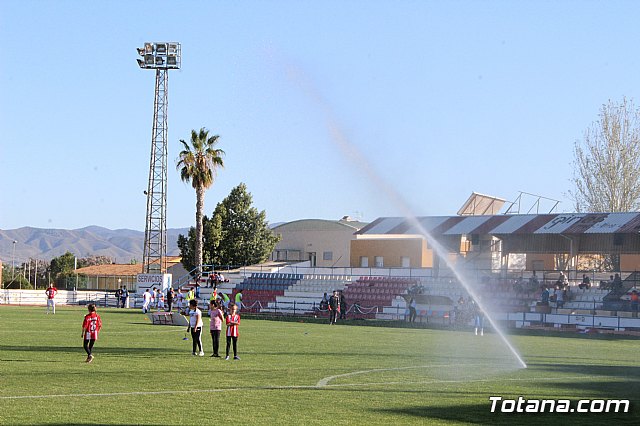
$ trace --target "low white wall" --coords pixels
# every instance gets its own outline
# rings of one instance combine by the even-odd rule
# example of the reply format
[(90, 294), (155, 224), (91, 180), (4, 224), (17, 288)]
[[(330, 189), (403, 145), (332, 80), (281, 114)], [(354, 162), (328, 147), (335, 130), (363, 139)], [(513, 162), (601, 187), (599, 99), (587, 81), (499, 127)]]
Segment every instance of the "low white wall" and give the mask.
[(279, 269), (278, 272), (285, 273), (290, 273), (308, 275), (347, 275), (352, 276), (356, 279), (361, 276), (374, 276), (415, 278), (426, 277), (432, 277), (432, 269), (428, 268), (381, 268), (369, 267), (365, 268), (351, 267), (336, 267), (332, 268), (326, 267), (310, 267), (308, 261), (296, 264), (286, 266)]
[(564, 325), (574, 325), (580, 328), (606, 328), (618, 330), (624, 330), (628, 328), (640, 328), (640, 318), (629, 318), (613, 316), (584, 315), (582, 314), (551, 314), (529, 313), (506, 313), (496, 315), (496, 319), (506, 321), (514, 321), (517, 328), (534, 324), (554, 324), (555, 326)]
[[(29, 290), (7, 289), (0, 289), (0, 304), (23, 305), (39, 305), (46, 306), (47, 301), (47, 297), (44, 290)], [(81, 301), (86, 300), (106, 302), (115, 306), (115, 298), (113, 292), (97, 291), (75, 291), (59, 290), (55, 297), (55, 301), (57, 305), (76, 305)]]

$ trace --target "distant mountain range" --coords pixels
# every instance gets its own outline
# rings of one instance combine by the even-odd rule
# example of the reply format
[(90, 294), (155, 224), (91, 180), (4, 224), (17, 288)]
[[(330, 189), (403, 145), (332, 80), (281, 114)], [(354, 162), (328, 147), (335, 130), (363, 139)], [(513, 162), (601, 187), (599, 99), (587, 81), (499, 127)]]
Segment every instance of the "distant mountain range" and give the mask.
[[(80, 258), (90, 256), (107, 256), (115, 259), (116, 263), (128, 263), (133, 259), (141, 262), (143, 254), (144, 232), (126, 229), (112, 230), (97, 226), (91, 226), (73, 230), (53, 229), (46, 229), (26, 227), (10, 230), (0, 230), (0, 259), (5, 265), (11, 263), (14, 258), (14, 245), (12, 241), (16, 241), (15, 248), (15, 260), (16, 264), (24, 262), (30, 258), (47, 260), (48, 261), (63, 254), (68, 251)], [(167, 255), (179, 255), (177, 240), (179, 234), (187, 235), (189, 228), (174, 228), (167, 230)]]

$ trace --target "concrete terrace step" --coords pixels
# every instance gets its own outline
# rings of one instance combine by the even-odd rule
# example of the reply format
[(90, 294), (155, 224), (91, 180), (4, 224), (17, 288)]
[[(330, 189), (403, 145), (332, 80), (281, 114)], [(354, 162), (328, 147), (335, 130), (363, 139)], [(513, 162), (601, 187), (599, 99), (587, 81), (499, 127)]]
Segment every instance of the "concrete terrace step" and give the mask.
[(303, 280), (296, 283), (294, 284), (296, 285), (307, 286), (318, 286), (322, 287), (341, 286), (343, 287), (350, 284), (349, 282), (341, 281), (314, 281)]
[(328, 287), (315, 286), (311, 287), (305, 286), (292, 286), (287, 289), (290, 291), (301, 292), (316, 293), (320, 293), (321, 295), (325, 293), (331, 294), (335, 290), (344, 290), (344, 288)]
[(291, 289), (293, 290), (288, 290), (284, 292), (284, 296), (285, 296), (293, 298), (300, 298), (307, 299), (311, 298), (319, 300), (317, 301), (319, 302), (322, 298), (325, 292), (316, 292), (298, 291)]

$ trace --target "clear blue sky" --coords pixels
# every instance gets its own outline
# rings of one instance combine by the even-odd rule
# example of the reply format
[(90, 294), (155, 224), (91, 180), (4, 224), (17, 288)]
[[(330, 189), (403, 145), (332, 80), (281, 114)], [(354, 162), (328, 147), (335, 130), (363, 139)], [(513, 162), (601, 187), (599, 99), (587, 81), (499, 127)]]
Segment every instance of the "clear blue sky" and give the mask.
[(89, 225), (144, 230), (153, 107), (154, 72), (137, 68), (135, 48), (147, 41), (180, 41), (183, 53), (182, 69), (169, 76), (169, 136), (168, 227), (186, 227), (194, 224), (195, 192), (180, 180), (174, 166), (181, 139), (189, 139), (190, 131), (204, 126), (220, 136), (226, 165), (205, 197), (207, 215), (239, 182), (245, 182), (258, 209), (266, 211), (270, 223), (308, 218), (337, 219), (346, 214), (366, 220), (401, 214), (394, 204), (333, 140), (326, 113), (379, 177), (394, 187), (418, 215), (454, 215), (472, 191), (514, 200), (520, 190), (562, 200), (559, 211), (574, 211), (565, 193), (571, 188), (573, 145), (596, 118), (601, 104), (627, 96), (638, 102), (640, 83), (640, 3), (631, 1), (241, 1), (171, 2), (159, 1), (45, 1), (7, 0), (0, 2), (0, 230), (25, 226), (73, 229)]

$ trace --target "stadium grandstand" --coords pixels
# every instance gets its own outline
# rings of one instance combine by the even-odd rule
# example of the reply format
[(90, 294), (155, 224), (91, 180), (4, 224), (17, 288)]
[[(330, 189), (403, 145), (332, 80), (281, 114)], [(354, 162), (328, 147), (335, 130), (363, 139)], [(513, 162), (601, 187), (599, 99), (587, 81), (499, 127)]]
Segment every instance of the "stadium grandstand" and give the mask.
[[(515, 327), (546, 326), (580, 329), (591, 328), (640, 331), (640, 323), (631, 301), (633, 290), (638, 291), (640, 263), (640, 212), (617, 213), (497, 214), (420, 217), (413, 220), (396, 217), (382, 217), (354, 231), (351, 241), (349, 265), (339, 267), (311, 265), (310, 261), (277, 261), (225, 271), (226, 281), (218, 285), (218, 292), (227, 294), (232, 300), (238, 291), (243, 290), (243, 311), (263, 315), (298, 315), (322, 318), (327, 315), (322, 299), (337, 290), (346, 298), (348, 319), (406, 320), (411, 299), (417, 307), (417, 323), (440, 324), (450, 326), (463, 325), (473, 301), (469, 289), (484, 300), (495, 317)], [(85, 289), (105, 292), (90, 299), (100, 298), (102, 305), (110, 306), (111, 290), (121, 284), (129, 284), (130, 271), (115, 271), (116, 265), (105, 265), (99, 270), (78, 270), (78, 277), (72, 277), (74, 283), (87, 283)], [(4, 291), (0, 303), (30, 303), (29, 294), (23, 291), (19, 295)], [(185, 270), (178, 279), (174, 273), (173, 287), (187, 289), (194, 285), (192, 277)], [(444, 264), (434, 252), (430, 237), (444, 247), (451, 264)], [(213, 290), (207, 286), (207, 273), (200, 277), (200, 300), (208, 300)], [(462, 285), (453, 269), (463, 271), (467, 282)], [(498, 207), (488, 204), (474, 207), (493, 212)], [(309, 223), (296, 223), (303, 232), (309, 232)], [(131, 307), (139, 306), (140, 300), (133, 294)], [(87, 298), (70, 295), (68, 300), (75, 301)], [(36, 294), (32, 303), (40, 303), (41, 295)], [(551, 293), (545, 303), (545, 288)], [(560, 283), (563, 295), (556, 294)], [(309, 259), (303, 252), (299, 259)]]

